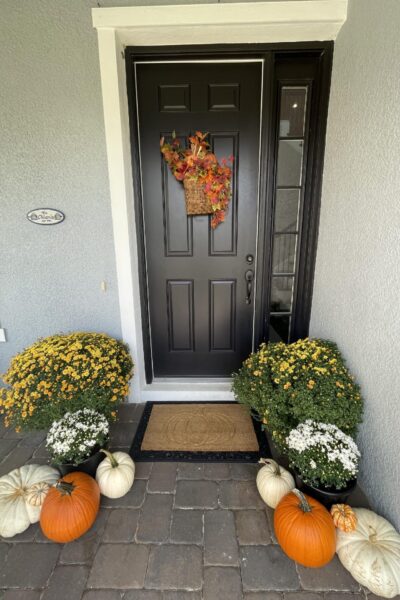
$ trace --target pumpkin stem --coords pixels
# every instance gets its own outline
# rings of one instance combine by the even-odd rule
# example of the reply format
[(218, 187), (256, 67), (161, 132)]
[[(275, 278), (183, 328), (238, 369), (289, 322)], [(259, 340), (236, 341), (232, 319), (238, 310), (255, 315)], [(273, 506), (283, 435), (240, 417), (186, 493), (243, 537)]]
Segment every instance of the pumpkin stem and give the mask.
[(111, 465), (112, 468), (115, 468), (119, 466), (119, 464), (112, 453), (105, 449), (101, 449), (100, 451), (102, 452), (109, 458)]
[(295, 488), (291, 490), (293, 494), (294, 493), (300, 501), (299, 507), (300, 507), (303, 512), (310, 512), (313, 510), (312, 509), (304, 494), (299, 490)]
[(66, 481), (60, 480), (55, 484), (55, 488), (59, 490), (60, 491), (62, 495), (71, 495), (76, 486), (72, 483)]
[(274, 472), (275, 475), (281, 475), (281, 472), (279, 464), (274, 460), (272, 459), (265, 459), (261, 458), (259, 461), (260, 464), (268, 465), (272, 465), (274, 468), (275, 469)]

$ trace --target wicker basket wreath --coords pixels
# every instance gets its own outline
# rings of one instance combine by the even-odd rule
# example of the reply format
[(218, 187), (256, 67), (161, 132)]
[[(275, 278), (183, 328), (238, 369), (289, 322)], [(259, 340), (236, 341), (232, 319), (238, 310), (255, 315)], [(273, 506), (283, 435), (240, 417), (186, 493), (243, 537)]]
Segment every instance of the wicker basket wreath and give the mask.
[[(210, 144), (205, 140), (207, 134), (196, 131), (195, 135), (188, 138), (189, 148), (182, 147), (174, 132), (171, 142), (166, 142), (162, 137), (160, 142), (161, 152), (176, 179), (183, 183), (185, 193), (186, 209), (188, 215), (197, 215), (212, 214), (211, 227), (214, 228), (225, 219), (225, 215), (231, 196), (231, 183), (232, 171), (225, 158), (219, 162), (214, 154), (210, 150)], [(230, 157), (228, 162), (232, 163), (234, 157)]]
[(187, 215), (204, 215), (213, 213), (212, 205), (204, 189), (204, 184), (193, 179), (185, 178), (183, 182), (185, 194), (186, 209)]

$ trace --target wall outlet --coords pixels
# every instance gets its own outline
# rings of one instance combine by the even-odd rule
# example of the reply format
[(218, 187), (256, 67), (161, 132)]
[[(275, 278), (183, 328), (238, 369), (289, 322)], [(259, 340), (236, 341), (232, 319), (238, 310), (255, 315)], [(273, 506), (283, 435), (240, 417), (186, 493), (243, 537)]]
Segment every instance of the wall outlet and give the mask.
[(6, 338), (5, 329), (1, 328), (0, 329), (0, 342), (6, 342)]

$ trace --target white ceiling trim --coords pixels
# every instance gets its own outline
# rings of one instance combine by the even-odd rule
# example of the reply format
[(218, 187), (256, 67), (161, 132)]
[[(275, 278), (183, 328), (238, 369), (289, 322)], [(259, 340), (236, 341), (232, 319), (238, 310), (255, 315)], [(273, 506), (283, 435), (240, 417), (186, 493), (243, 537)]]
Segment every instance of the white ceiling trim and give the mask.
[(110, 28), (118, 31), (118, 36), (123, 45), (161, 45), (203, 43), (258, 43), (335, 40), (340, 29), (347, 17), (347, 0), (284, 0), (280, 1), (184, 5), (175, 5), (96, 8), (92, 9), (93, 26), (97, 29)]

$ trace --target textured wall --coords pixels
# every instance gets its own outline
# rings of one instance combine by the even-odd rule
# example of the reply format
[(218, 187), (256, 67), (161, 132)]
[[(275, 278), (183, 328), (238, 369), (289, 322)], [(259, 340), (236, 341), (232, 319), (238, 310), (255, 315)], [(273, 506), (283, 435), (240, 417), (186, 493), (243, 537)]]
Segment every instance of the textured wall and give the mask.
[(399, 403), (400, 377), (399, 373), (400, 337), (399, 303), (400, 279), (400, 178), (399, 160), (400, 136), (399, 102), (400, 96), (400, 1), (350, 0), (348, 20), (340, 32), (335, 47), (332, 87), (329, 114), (318, 252), (312, 313), (311, 334), (336, 339), (361, 385), (366, 404), (364, 420), (359, 439), (363, 453), (362, 470), (362, 483), (372, 500), (374, 507), (400, 528), (400, 511), (398, 497), (400, 486), (400, 420)]
[[(38, 337), (61, 331), (80, 329), (103, 331), (120, 336), (120, 325), (107, 169), (96, 31), (91, 25), (91, 7), (109, 6), (194, 3), (199, 0), (56, 0), (0, 0), (0, 320), (0, 326), (6, 329), (7, 343), (0, 343), (0, 373), (5, 370), (11, 357)], [(66, 220), (58, 226), (42, 227), (29, 223), (25, 217), (28, 210), (39, 207), (55, 207), (65, 212)], [(103, 280), (107, 282), (107, 292), (102, 292), (100, 286)]]
[[(79, 329), (105, 331), (118, 336), (120, 330), (102, 109), (96, 35), (91, 26), (90, 3), (80, 0), (24, 1), (2, 0), (0, 26), (0, 164), (1, 198), (0, 243), (1, 253), (0, 276), (0, 324), (6, 329), (8, 342), (0, 345), (0, 370), (5, 369), (11, 356), (38, 337), (60, 331)], [(36, 207), (55, 207), (65, 212), (66, 218), (63, 224), (49, 227), (30, 224), (25, 217), (27, 211)], [(100, 288), (102, 279), (108, 283), (106, 294)]]

